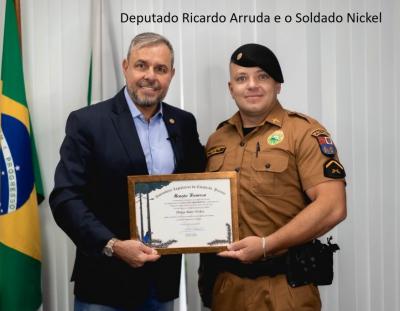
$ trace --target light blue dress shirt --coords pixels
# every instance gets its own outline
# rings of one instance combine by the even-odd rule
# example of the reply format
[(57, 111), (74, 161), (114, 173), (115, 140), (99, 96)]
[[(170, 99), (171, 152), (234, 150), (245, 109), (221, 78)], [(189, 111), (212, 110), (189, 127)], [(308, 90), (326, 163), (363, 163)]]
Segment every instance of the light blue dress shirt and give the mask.
[(163, 116), (162, 105), (160, 105), (159, 111), (148, 121), (146, 121), (142, 113), (138, 109), (130, 97), (125, 86), (124, 94), (134, 121), (134, 122), (140, 141), (145, 157), (148, 171), (150, 175), (163, 174), (170, 174), (174, 171), (175, 165), (175, 160), (173, 151), (166, 126), (162, 117)]

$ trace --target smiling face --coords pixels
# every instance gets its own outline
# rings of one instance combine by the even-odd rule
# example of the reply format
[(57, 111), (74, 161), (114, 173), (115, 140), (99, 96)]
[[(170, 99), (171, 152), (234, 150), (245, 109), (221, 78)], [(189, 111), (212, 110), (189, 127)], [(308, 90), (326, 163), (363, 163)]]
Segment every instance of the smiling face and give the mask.
[(259, 67), (244, 67), (231, 63), (230, 66), (230, 80), (228, 84), (230, 92), (238, 107), (243, 119), (264, 119), (272, 109), (277, 100), (277, 96), (280, 92), (281, 84), (277, 82)]
[(125, 59), (122, 65), (128, 92), (134, 103), (138, 106), (144, 108), (154, 108), (165, 98), (171, 81), (174, 75), (175, 70), (172, 66), (172, 54), (168, 47), (164, 44), (158, 44), (156, 45), (145, 46), (137, 48), (133, 47), (129, 56), (129, 59)]

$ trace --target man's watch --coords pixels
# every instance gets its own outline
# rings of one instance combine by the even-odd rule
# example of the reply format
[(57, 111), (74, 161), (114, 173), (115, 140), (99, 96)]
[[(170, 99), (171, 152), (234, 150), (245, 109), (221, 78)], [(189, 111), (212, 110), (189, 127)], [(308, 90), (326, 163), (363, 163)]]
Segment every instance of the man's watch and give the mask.
[(119, 239), (113, 238), (109, 240), (103, 250), (103, 254), (109, 257), (112, 257), (114, 252), (113, 245), (114, 247), (115, 242), (119, 241), (117, 240)]

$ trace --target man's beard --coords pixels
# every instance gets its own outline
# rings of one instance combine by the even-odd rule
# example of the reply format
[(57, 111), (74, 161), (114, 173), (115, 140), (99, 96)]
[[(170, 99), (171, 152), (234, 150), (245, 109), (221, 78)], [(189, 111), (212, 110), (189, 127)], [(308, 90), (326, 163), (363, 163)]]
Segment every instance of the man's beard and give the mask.
[[(127, 87), (128, 93), (135, 104), (142, 107), (151, 107), (157, 105), (164, 99), (166, 93), (162, 93), (157, 97), (155, 99), (144, 96), (145, 97), (141, 97), (128, 86)], [(139, 88), (142, 87), (151, 87), (155, 90), (159, 90), (161, 88), (159, 83), (156, 81), (152, 83), (148, 81), (143, 79), (143, 80), (138, 81), (136, 86)]]

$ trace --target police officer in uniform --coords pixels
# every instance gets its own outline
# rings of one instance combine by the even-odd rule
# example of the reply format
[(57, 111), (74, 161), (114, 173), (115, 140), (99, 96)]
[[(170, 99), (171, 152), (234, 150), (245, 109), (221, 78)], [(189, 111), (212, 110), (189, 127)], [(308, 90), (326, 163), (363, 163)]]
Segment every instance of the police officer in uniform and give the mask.
[(212, 172), (237, 170), (238, 174), (239, 220), (240, 240), (228, 246), (228, 250), (215, 255), (202, 254), (199, 272), (199, 288), (204, 304), (214, 311), (248, 311), (321, 310), (321, 302), (317, 287), (309, 281), (307, 285), (292, 287), (287, 280), (287, 249), (310, 241), (328, 232), (346, 217), (345, 172), (338, 158), (337, 151), (328, 131), (317, 121), (306, 115), (284, 109), (277, 98), (284, 80), (278, 60), (271, 50), (264, 46), (256, 44), (247, 44), (238, 48), (231, 56), (229, 90), (239, 109), (229, 120), (222, 122), (209, 139), (206, 148), (208, 161), (207, 170)]

